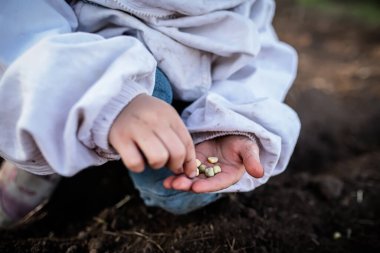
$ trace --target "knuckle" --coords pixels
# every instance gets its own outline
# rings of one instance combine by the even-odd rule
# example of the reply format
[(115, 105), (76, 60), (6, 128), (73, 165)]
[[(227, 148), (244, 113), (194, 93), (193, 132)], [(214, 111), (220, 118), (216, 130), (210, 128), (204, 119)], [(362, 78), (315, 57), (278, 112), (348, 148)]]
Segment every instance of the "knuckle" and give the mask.
[(185, 147), (181, 146), (180, 147), (176, 147), (172, 152), (171, 155), (171, 159), (175, 161), (182, 162), (183, 162), (183, 159), (184, 161), (186, 155), (186, 151)]
[(179, 174), (183, 173), (183, 169), (181, 168), (176, 168), (174, 169), (175, 168), (171, 169), (174, 174)]
[(113, 143), (118, 143), (116, 144), (124, 145), (125, 142), (130, 139), (130, 135), (133, 130), (128, 127), (122, 127), (118, 126), (114, 128), (114, 129), (110, 134), (110, 139), (111, 139)]
[(164, 153), (148, 158), (149, 165), (153, 168), (159, 168), (163, 167), (166, 163), (168, 159), (168, 152)]
[(128, 159), (125, 163), (128, 169), (129, 169), (133, 171), (139, 171), (143, 170), (144, 166), (144, 164), (142, 160), (140, 159)]
[(142, 112), (139, 114), (135, 114), (133, 115), (136, 121), (140, 123), (146, 124), (148, 125), (155, 124), (160, 121), (158, 120), (160, 119), (159, 115), (156, 111), (152, 110), (150, 111), (146, 111)]

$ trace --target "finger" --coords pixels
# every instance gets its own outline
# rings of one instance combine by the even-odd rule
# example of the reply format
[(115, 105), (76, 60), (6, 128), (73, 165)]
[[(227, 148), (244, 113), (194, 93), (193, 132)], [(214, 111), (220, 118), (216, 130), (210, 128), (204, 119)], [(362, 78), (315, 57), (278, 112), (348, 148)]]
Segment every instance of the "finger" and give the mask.
[(245, 171), (242, 169), (233, 169), (231, 170), (225, 170), (220, 173), (219, 173), (213, 177), (205, 178), (200, 178), (197, 180), (193, 182), (191, 190), (197, 193), (201, 193), (212, 192), (224, 189), (234, 184), (239, 181)]
[(243, 161), (244, 166), (247, 172), (252, 176), (256, 178), (260, 178), (264, 176), (264, 171), (262, 165), (261, 165), (257, 147), (253, 146), (254, 145), (249, 145), (241, 151), (241, 157)]
[(190, 134), (185, 126), (182, 121), (181, 122), (174, 126), (172, 128), (180, 139), (184, 145), (186, 150), (185, 158), (183, 166), (184, 170), (184, 172), (188, 177), (193, 178), (196, 176), (196, 169), (195, 152), (195, 148), (191, 137)]
[(186, 151), (184, 144), (182, 142), (177, 135), (171, 128), (167, 128), (160, 131), (155, 132), (155, 133), (160, 139), (165, 146), (169, 153), (169, 159), (167, 165), (171, 171), (172, 171), (177, 174), (183, 173), (183, 164), (185, 159)]
[(172, 189), (172, 182), (175, 178), (175, 176), (174, 175), (167, 177), (163, 182), (163, 186), (167, 189)]
[(188, 178), (186, 175), (182, 174), (178, 176), (177, 176), (173, 179), (171, 183), (171, 187), (176, 190), (183, 191), (190, 191), (193, 183), (193, 179)]
[(127, 168), (128, 169), (134, 172), (142, 172), (144, 169), (144, 161), (143, 157), (135, 143), (131, 140), (129, 141), (124, 141), (122, 146), (120, 146), (117, 148), (115, 147), (118, 151), (124, 164)]
[(152, 132), (143, 128), (140, 128), (139, 132), (134, 135), (135, 136), (134, 140), (144, 155), (147, 161), (151, 168), (156, 169), (162, 168), (167, 162), (169, 157), (169, 154), (166, 148), (159, 138)]
[(166, 189), (172, 189), (184, 191), (188, 191), (191, 189), (192, 179), (190, 179), (183, 174), (182, 175), (176, 176), (174, 176), (176, 175), (170, 176), (164, 180), (163, 184)]

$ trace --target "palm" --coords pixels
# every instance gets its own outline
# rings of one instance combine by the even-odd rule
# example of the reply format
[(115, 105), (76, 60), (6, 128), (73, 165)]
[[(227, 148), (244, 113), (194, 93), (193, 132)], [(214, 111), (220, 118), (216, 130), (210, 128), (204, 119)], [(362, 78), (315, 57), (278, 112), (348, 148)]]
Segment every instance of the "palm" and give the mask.
[[(246, 170), (242, 157), (242, 149), (249, 149), (256, 144), (245, 137), (239, 136), (227, 136), (203, 142), (199, 144), (195, 147), (197, 158), (203, 163), (207, 165), (212, 165), (207, 162), (207, 157), (214, 156), (219, 158), (218, 164), (222, 167), (222, 172), (217, 174), (213, 177), (208, 178), (202, 174), (194, 179), (190, 179), (183, 175), (177, 175), (167, 179), (171, 181), (172, 188), (179, 190), (191, 190), (197, 192), (208, 192), (220, 190), (228, 187), (239, 181)], [(253, 147), (257, 149), (257, 146)]]
[[(243, 163), (241, 158), (237, 150), (233, 150), (230, 146), (226, 145), (229, 140), (222, 138), (203, 142), (195, 147), (197, 157), (201, 162), (207, 165), (212, 165), (206, 161), (209, 156), (214, 156), (218, 157), (218, 164), (222, 167), (222, 172), (218, 174), (212, 178), (208, 178), (207, 181), (214, 179), (220, 181), (220, 180), (231, 185), (237, 182), (241, 177), (245, 171)], [(199, 177), (204, 180), (206, 178), (203, 176)]]

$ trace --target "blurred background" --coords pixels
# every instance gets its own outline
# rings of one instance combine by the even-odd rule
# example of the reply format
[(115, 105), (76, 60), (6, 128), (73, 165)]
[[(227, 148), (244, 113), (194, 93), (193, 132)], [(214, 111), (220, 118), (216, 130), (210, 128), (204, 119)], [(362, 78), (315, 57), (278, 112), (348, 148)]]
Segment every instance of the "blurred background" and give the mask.
[(295, 47), (299, 54), (299, 72), (295, 83), (288, 96), (287, 102), (299, 113), (303, 126), (301, 136), (292, 161), (292, 167), (300, 166), (320, 169), (330, 163), (341, 159), (345, 159), (368, 152), (379, 150), (380, 142), (380, 1), (376, 0), (278, 0), (275, 24), (280, 38)]

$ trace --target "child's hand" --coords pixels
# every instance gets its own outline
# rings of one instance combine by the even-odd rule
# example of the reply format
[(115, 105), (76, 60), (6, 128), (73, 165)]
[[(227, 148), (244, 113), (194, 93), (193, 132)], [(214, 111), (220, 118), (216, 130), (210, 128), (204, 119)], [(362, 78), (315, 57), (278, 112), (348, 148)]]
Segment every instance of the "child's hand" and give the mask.
[(156, 98), (142, 94), (134, 98), (122, 111), (116, 119), (111, 128), (109, 136), (109, 141), (120, 155), (122, 160), (128, 169), (134, 172), (140, 172), (144, 170), (145, 159), (148, 164), (153, 168), (158, 169), (166, 165), (175, 174), (184, 173), (190, 177), (195, 176), (195, 170), (196, 166), (194, 145), (190, 135), (182, 120), (172, 106)]
[(219, 158), (218, 164), (222, 167), (222, 172), (217, 174), (213, 177), (208, 178), (202, 174), (195, 178), (191, 179), (182, 174), (168, 177), (164, 182), (164, 188), (186, 191), (191, 191), (199, 193), (210, 192), (220, 190), (228, 187), (239, 181), (246, 170), (254, 178), (259, 178), (263, 176), (264, 172), (259, 160), (259, 149), (256, 143), (247, 137), (243, 136), (230, 135), (230, 136), (221, 137), (201, 143), (195, 146), (197, 158), (203, 163), (207, 165), (207, 157), (214, 156)]

